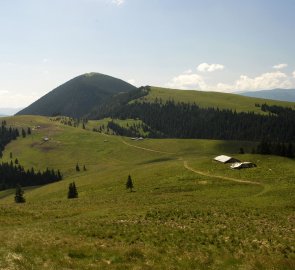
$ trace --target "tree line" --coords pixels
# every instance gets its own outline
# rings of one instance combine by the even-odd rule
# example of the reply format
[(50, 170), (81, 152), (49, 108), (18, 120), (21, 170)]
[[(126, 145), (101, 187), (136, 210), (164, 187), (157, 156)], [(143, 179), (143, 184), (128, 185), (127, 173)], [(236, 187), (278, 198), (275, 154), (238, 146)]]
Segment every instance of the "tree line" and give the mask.
[[(140, 137), (161, 138), (163, 135), (159, 132), (152, 129), (144, 123), (133, 124), (131, 125), (127, 125), (127, 127), (123, 127), (113, 121), (109, 121), (107, 125), (107, 129), (111, 129), (116, 135), (118, 135), (130, 137)], [(145, 133), (146, 135), (142, 134)]]
[(62, 180), (62, 175), (60, 171), (51, 170), (47, 168), (44, 172), (35, 172), (34, 168), (29, 169), (25, 171), (24, 167), (19, 164), (15, 164), (11, 161), (10, 163), (6, 162), (2, 162), (0, 165), (0, 190), (6, 190), (4, 189), (15, 188), (18, 184), (24, 187), (28, 186), (32, 186), (43, 185), (55, 182)]
[[(262, 111), (269, 112), (269, 115), (257, 114), (253, 112), (237, 112), (229, 109), (207, 108), (200, 108), (197, 104), (179, 103), (175, 103), (172, 99), (164, 104), (159, 102), (151, 103), (144, 102), (140, 103), (136, 102), (119, 107), (109, 112), (109, 117), (123, 119), (140, 119), (153, 130), (156, 130), (161, 137), (180, 138), (216, 139), (225, 140), (237, 140), (260, 141), (264, 138), (274, 142), (295, 142), (295, 111), (291, 109), (278, 106), (269, 106), (264, 103), (261, 107)], [(117, 133), (121, 130), (116, 127)]]
[(18, 129), (10, 127), (7, 127), (7, 124), (5, 120), (1, 122), (0, 137), (0, 158), (2, 157), (2, 153), (6, 145), (13, 140), (15, 140), (20, 135)]
[(295, 156), (295, 148), (293, 144), (291, 143), (286, 144), (284, 143), (276, 142), (272, 142), (265, 139), (264, 139), (257, 145), (256, 149), (254, 149), (253, 148), (252, 153), (256, 154), (269, 155), (274, 155), (286, 157), (290, 158), (294, 158)]

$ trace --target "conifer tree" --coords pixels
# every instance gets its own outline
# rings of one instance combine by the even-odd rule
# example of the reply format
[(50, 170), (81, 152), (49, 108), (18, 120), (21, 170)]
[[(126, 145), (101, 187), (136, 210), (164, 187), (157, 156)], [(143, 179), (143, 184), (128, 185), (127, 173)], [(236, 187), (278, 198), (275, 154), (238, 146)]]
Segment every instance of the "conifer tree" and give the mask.
[(85, 171), (87, 170), (85, 164), (83, 167), (84, 172)]
[(25, 138), (26, 137), (26, 133), (24, 129), (22, 127), (22, 137)]
[(132, 190), (134, 187), (133, 182), (130, 175), (128, 175), (128, 178), (126, 184), (126, 189), (127, 189), (131, 190), (129, 191), (132, 192)]
[(73, 182), (69, 184), (68, 195), (68, 199), (77, 198), (78, 198), (78, 192), (76, 187), (75, 182)]
[(23, 195), (24, 195), (24, 191), (22, 190), (20, 185), (17, 185), (15, 193), (15, 202), (18, 203), (25, 203), (25, 199)]
[(79, 164), (77, 162), (76, 166), (76, 170), (77, 172), (80, 171)]
[(31, 135), (31, 129), (32, 128), (28, 127), (27, 132), (28, 135)]

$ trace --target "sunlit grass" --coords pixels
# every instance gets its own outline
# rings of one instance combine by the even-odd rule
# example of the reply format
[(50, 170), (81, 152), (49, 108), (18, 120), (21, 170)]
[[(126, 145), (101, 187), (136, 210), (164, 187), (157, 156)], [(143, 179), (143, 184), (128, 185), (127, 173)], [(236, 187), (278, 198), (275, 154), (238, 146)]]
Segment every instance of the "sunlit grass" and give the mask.
[[(249, 142), (237, 142), (206, 140), (148, 139), (141, 141), (133, 141), (128, 138), (109, 136), (88, 130), (66, 126), (44, 117), (20, 117), (8, 118), (8, 124), (20, 125), (24, 127), (40, 125), (40, 129), (34, 130), (32, 136), (18, 139), (8, 145), (4, 153), (3, 160), (10, 161), (10, 152), (27, 168), (33, 166), (38, 169), (51, 168), (60, 169), (64, 176), (63, 181), (37, 188), (25, 190), (26, 204), (18, 205), (13, 202), (13, 190), (0, 192), (0, 269), (203, 269), (294, 269), (295, 264), (294, 249), (294, 190), (295, 161), (287, 158), (255, 155), (249, 154), (253, 145)], [(230, 170), (228, 165), (214, 162), (211, 158), (220, 154), (227, 154), (246, 161), (251, 161), (257, 164), (257, 168), (237, 171)], [(67, 200), (68, 184), (74, 180), (78, 188), (79, 199)], [(235, 178), (259, 182), (260, 186), (224, 180), (218, 176)], [(135, 187), (133, 193), (124, 189), (128, 174), (131, 174)], [(210, 175), (206, 176), (184, 169), (184, 160), (192, 167)], [(76, 172), (75, 167), (77, 161), (82, 167), (85, 163), (87, 171)], [(248, 154), (237, 155), (240, 147), (244, 147)], [(49, 142), (43, 143), (42, 136), (49, 136)], [(154, 152), (141, 149), (139, 147), (159, 151)]]

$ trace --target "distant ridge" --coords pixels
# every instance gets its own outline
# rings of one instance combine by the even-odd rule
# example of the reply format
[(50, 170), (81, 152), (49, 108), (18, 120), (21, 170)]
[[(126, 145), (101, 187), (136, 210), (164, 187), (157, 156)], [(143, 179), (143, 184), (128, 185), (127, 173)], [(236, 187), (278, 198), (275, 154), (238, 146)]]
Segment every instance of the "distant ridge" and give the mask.
[(137, 88), (122, 80), (106, 75), (98, 73), (87, 73), (74, 78), (56, 88), (39, 99), (24, 109), (17, 113), (17, 115), (42, 115), (44, 116), (61, 115), (73, 117), (82, 117), (101, 104), (110, 97), (121, 92), (128, 92)]
[(274, 89), (272, 90), (267, 90), (255, 91), (251, 91), (239, 93), (237, 94), (250, 97), (262, 98), (275, 100), (284, 101), (295, 102), (295, 89)]

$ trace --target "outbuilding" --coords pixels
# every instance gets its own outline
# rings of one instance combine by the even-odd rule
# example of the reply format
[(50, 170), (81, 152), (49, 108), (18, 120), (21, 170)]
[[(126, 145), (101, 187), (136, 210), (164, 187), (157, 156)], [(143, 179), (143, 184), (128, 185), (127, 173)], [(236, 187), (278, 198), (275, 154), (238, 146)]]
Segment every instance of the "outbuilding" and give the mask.
[(237, 169), (250, 168), (257, 167), (256, 164), (255, 164), (251, 162), (237, 162), (233, 164), (229, 167), (232, 169)]
[(229, 156), (223, 155), (222, 155), (215, 157), (214, 160), (225, 164), (226, 163), (230, 163), (241, 162), (237, 159)]

